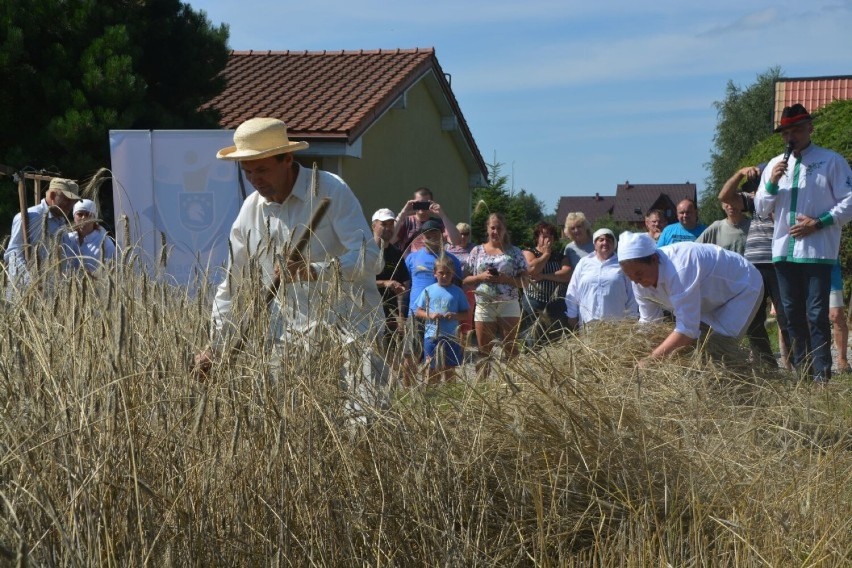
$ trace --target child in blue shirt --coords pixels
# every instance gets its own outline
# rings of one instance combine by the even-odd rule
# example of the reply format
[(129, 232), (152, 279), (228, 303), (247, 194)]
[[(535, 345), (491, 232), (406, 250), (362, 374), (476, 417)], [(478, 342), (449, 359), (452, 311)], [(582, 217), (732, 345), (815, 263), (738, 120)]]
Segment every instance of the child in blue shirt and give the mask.
[(470, 307), (462, 288), (452, 283), (455, 275), (454, 264), (447, 256), (442, 255), (434, 263), (434, 275), (437, 282), (425, 288), (415, 302), (416, 310), (414, 316), (426, 320), (424, 332), (424, 351), (432, 371), (429, 375), (427, 383), (432, 384), (442, 381), (450, 381), (455, 379), (455, 368), (463, 362), (463, 351), (457, 335), (459, 322), (466, 321)]

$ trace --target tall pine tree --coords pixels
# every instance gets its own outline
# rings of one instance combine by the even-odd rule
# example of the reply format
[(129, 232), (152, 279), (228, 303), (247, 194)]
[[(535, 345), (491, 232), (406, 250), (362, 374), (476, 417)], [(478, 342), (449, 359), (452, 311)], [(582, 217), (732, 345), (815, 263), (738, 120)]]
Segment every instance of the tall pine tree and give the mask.
[[(198, 113), (198, 106), (220, 92), (225, 85), (219, 75), (228, 59), (228, 26), (213, 26), (204, 13), (176, 0), (0, 0), (0, 107), (0, 163), (19, 169), (29, 167), (61, 172), (65, 177), (85, 178), (109, 163), (108, 130), (116, 129), (218, 128), (215, 113)], [(0, 199), (5, 206), (0, 224), (8, 227), (9, 210), (17, 210), (9, 191), (5, 188)]]
[(490, 213), (500, 213), (505, 217), (508, 231), (513, 243), (519, 246), (532, 244), (532, 230), (535, 224), (543, 220), (543, 203), (533, 195), (523, 190), (516, 193), (509, 188), (509, 177), (501, 173), (503, 164), (496, 162), (487, 165), (489, 172), (489, 183), (483, 187), (475, 188), (473, 192), (474, 209), (471, 222), (473, 243), (485, 242), (486, 234), (485, 226)]

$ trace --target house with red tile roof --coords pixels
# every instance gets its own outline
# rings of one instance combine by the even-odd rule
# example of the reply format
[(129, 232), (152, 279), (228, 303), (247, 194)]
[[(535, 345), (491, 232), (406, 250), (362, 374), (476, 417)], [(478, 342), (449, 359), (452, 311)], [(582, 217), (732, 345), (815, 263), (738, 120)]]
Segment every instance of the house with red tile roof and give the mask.
[(487, 168), (451, 88), (449, 76), (442, 71), (433, 48), (339, 51), (233, 51), (223, 73), (227, 81), (226, 90), (201, 107), (219, 110), (222, 128), (235, 128), (246, 119), (259, 116), (279, 118), (287, 123), (290, 139), (309, 141), (311, 147), (293, 155), (303, 164), (309, 166), (316, 162), (319, 168), (342, 176), (357, 195), (368, 218), (377, 208), (388, 207), (398, 212), (418, 187), (428, 186), (451, 219), (462, 221), (470, 218), (472, 188), (486, 184)]
[(775, 91), (774, 126), (778, 126), (783, 108), (798, 103), (802, 104), (808, 111), (812, 113), (824, 106), (838, 100), (847, 100), (852, 99), (852, 75), (836, 76), (801, 78), (787, 78), (775, 80)]

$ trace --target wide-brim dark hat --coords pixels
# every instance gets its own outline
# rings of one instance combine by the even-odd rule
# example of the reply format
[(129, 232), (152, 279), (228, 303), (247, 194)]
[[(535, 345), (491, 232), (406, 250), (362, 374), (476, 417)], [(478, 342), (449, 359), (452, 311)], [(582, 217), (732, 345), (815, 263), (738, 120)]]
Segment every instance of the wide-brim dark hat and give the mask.
[(811, 116), (803, 105), (797, 103), (788, 107), (784, 107), (778, 127), (775, 128), (774, 132), (778, 133), (785, 129), (796, 125), (800, 123), (813, 120)]

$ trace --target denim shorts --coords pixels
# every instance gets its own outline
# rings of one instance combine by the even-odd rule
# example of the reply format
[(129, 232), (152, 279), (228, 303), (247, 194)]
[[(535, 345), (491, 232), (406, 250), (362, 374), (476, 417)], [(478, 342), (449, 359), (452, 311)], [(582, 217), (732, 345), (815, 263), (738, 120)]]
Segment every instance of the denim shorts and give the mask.
[(455, 338), (446, 336), (439, 337), (428, 337), (424, 338), (424, 350), (426, 355), (430, 360), (430, 367), (434, 369), (440, 357), (438, 351), (443, 351), (443, 367), (456, 367), (462, 364), (463, 360), (463, 351), (461, 346)]

